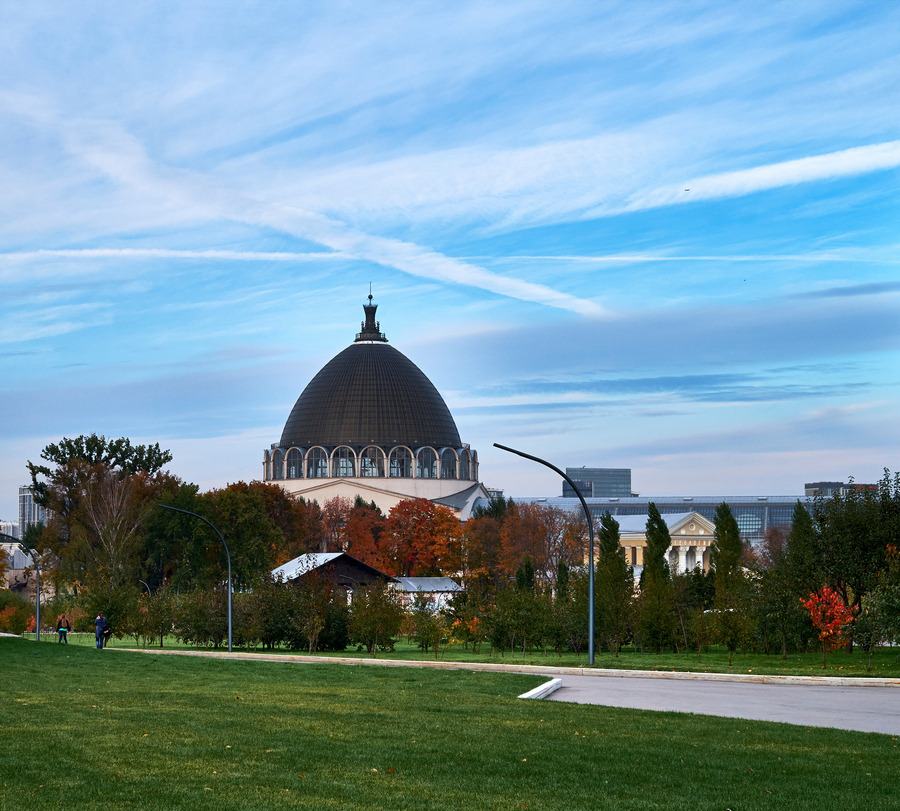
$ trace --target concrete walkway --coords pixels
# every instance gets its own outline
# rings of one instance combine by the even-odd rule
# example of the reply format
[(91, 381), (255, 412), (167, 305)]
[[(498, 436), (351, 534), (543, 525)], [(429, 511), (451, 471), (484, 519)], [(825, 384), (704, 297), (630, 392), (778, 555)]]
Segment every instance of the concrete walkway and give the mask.
[(799, 682), (772, 684), (700, 679), (695, 680), (645, 677), (601, 678), (586, 676), (562, 676), (562, 686), (549, 696), (549, 700), (659, 711), (691, 712), (700, 714), (890, 734), (900, 737), (900, 691), (887, 686), (875, 687), (861, 683), (857, 685)]
[(695, 673), (536, 666), (494, 663), (465, 663), (436, 660), (416, 661), (346, 657), (189, 650), (131, 650), (152, 655), (172, 655), (302, 664), (330, 664), (525, 673), (561, 679), (561, 686), (545, 698), (550, 700), (648, 710), (684, 712), (900, 735), (900, 679)]

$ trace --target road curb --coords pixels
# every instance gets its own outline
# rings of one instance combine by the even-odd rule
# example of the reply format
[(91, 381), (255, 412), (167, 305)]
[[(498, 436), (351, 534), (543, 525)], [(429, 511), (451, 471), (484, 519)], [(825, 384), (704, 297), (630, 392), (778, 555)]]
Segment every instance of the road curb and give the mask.
[(518, 696), (521, 699), (543, 699), (552, 694), (562, 686), (562, 680), (559, 678), (554, 678), (525, 693)]
[(113, 650), (159, 655), (176, 655), (251, 661), (267, 661), (303, 664), (327, 664), (416, 668), (519, 673), (554, 676), (587, 676), (601, 678), (638, 678), (707, 681), (722, 681), (765, 684), (808, 685), (843, 687), (879, 687), (900, 688), (900, 678), (839, 677), (823, 676), (783, 676), (768, 674), (731, 674), (696, 672), (628, 670), (581, 667), (565, 667), (492, 663), (403, 660), (326, 656), (215, 651), (171, 650), (154, 650), (123, 648), (109, 648)]

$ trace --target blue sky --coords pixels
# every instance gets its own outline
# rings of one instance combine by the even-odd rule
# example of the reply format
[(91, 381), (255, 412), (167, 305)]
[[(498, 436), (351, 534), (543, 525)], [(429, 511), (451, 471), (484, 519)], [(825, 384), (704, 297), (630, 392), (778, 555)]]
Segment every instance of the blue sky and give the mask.
[(900, 85), (900, 5), (892, 3), (676, 3), (179, 3), (0, 3), (0, 518), (16, 518), (16, 489), (45, 443), (89, 432), (160, 443), (174, 452), (173, 472), (206, 488), (260, 476), (263, 449), (277, 440), (292, 405), (314, 372), (354, 338), (371, 281), (383, 330), (441, 389), (465, 440), (479, 452), (484, 482), (518, 495), (557, 494), (561, 486), (548, 471), (491, 448), (496, 441), (566, 465), (632, 467), (634, 488), (644, 494), (800, 494), (805, 480), (875, 479), (898, 466)]

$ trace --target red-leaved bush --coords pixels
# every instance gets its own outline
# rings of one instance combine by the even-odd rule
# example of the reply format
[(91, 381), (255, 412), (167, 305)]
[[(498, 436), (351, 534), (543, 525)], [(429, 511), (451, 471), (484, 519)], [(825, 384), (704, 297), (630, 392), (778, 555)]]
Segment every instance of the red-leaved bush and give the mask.
[(826, 651), (835, 651), (845, 640), (844, 630), (852, 623), (854, 616), (853, 611), (843, 603), (838, 593), (826, 586), (819, 592), (812, 593), (806, 601), (801, 598), (801, 603), (810, 613), (811, 620), (818, 633), (819, 638), (823, 647), (823, 669), (825, 665), (825, 657)]

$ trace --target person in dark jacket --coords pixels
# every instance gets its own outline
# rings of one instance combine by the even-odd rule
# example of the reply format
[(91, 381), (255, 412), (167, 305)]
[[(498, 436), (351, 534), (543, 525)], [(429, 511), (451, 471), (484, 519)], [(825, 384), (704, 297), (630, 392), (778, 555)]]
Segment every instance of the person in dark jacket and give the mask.
[(95, 636), (97, 649), (102, 649), (106, 638), (105, 634), (108, 626), (106, 619), (101, 610), (94, 622), (95, 626)]
[(58, 642), (67, 644), (67, 635), (70, 630), (71, 632), (71, 625), (65, 613), (58, 620), (56, 628), (59, 635)]

